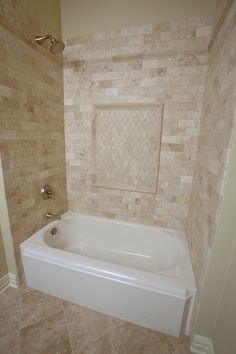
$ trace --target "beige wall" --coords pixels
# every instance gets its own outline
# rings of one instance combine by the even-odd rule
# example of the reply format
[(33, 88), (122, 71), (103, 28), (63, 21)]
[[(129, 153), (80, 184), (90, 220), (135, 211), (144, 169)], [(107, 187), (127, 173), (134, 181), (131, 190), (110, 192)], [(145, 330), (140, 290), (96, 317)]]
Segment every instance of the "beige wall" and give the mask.
[(230, 0), (216, 0), (216, 7), (214, 17), (214, 21), (216, 25), (218, 21), (219, 20), (224, 9), (226, 5), (229, 1)]
[[(0, 128), (0, 145), (7, 202), (12, 236), (19, 274), (22, 275), (20, 252), (19, 247), (20, 243), (48, 222), (45, 215), (48, 211), (59, 213), (66, 210), (67, 204), (66, 197), (65, 156), (64, 141), (63, 78), (62, 55), (53, 56), (44, 46), (41, 47), (34, 42), (34, 35), (54, 31), (49, 17), (44, 17), (50, 23), (46, 26), (44, 21), (40, 21), (43, 12), (47, 10), (47, 1), (39, 2), (42, 6), (42, 12), (33, 11), (30, 1), (9, 2), (4, 0), (0, 2), (0, 101), (1, 105)], [(46, 183), (51, 184), (56, 192), (54, 200), (48, 201), (42, 199), (40, 195), (40, 188)], [(58, 15), (57, 22), (61, 21)], [(50, 12), (53, 18), (54, 13)]]
[(63, 37), (67, 38), (89, 33), (94, 33), (127, 26), (132, 26), (149, 23), (160, 23), (192, 16), (213, 15), (215, 6), (215, 0), (180, 0), (176, 1), (170, 0), (110, 0), (101, 0), (97, 1), (89, 0), (61, 0), (62, 26)]
[(10, 273), (17, 275), (17, 270), (15, 257), (12, 236), (10, 226), (8, 210), (5, 190), (2, 167), (1, 154), (0, 155), (0, 226), (2, 235), (2, 239), (4, 248), (8, 271)]
[(1, 227), (0, 229), (0, 279), (6, 274), (8, 273), (7, 263), (6, 260), (5, 251), (3, 243), (2, 236)]
[(235, 128), (235, 119), (232, 113), (235, 109), (235, 76), (236, 64), (234, 58), (236, 48), (235, 44), (236, 26), (235, 20), (236, 6), (236, 2), (234, 1), (222, 26), (216, 36), (209, 53), (208, 67), (200, 130), (197, 156), (194, 173), (192, 194), (186, 230), (191, 253), (194, 271), (197, 283), (197, 286), (201, 284), (206, 268), (208, 253), (213, 243), (217, 221), (217, 217), (220, 209), (224, 183), (225, 174), (229, 153), (231, 149), (232, 139), (232, 133)]
[(212, 338), (216, 354), (220, 354), (225, 353), (230, 354), (234, 354), (236, 349), (236, 339), (235, 335), (236, 321), (236, 308), (235, 304), (236, 294), (236, 284), (235, 280), (236, 274), (236, 221), (235, 217), (236, 203), (236, 163), (236, 135), (235, 138), (230, 158), (228, 174), (226, 181), (225, 189), (221, 211), (217, 228), (216, 235), (204, 288), (202, 295), (196, 330), (196, 334)]
[[(212, 333), (212, 339), (214, 346), (215, 350), (215, 354), (220, 354), (225, 352), (227, 347), (227, 354), (234, 354), (236, 350), (236, 338), (235, 334), (236, 322), (236, 308), (235, 304), (236, 294), (236, 284), (235, 280), (236, 276), (236, 243), (235, 241), (232, 250), (229, 266), (228, 272), (227, 272), (224, 286), (222, 294), (221, 301), (219, 305), (219, 309)], [(236, 226), (235, 219), (234, 217), (234, 241), (236, 240), (236, 235), (235, 230)], [(235, 198), (234, 200), (234, 211), (236, 207)], [(236, 178), (236, 173), (233, 177)], [(235, 182), (234, 187), (235, 189)]]
[(38, 23), (40, 23), (43, 29), (44, 33), (39, 33), (39, 35), (42, 34), (50, 34), (54, 35), (59, 38), (61, 37), (61, 21), (60, 4), (60, 0), (30, 0), (30, 4), (32, 9), (34, 13), (35, 18), (37, 19)]
[[(226, 17), (221, 19), (222, 27), (217, 26), (218, 30), (210, 52), (208, 75), (208, 81), (215, 82), (214, 88), (209, 89), (210, 95), (206, 92), (206, 102), (208, 109), (203, 112), (206, 123), (203, 127), (204, 139), (200, 137), (199, 153), (201, 151), (201, 161), (203, 162), (203, 152), (206, 154), (204, 168), (208, 165), (208, 170), (215, 158), (219, 168), (222, 163), (218, 174), (213, 173), (207, 177), (207, 173), (202, 174), (200, 164), (198, 168), (195, 187), (202, 187), (196, 191), (196, 197), (201, 191), (201, 198), (205, 201), (199, 209), (195, 206), (195, 215), (199, 214), (199, 222), (192, 231), (199, 229), (198, 225), (204, 224), (206, 217), (210, 220), (210, 215), (214, 216), (213, 220), (212, 236), (207, 241), (200, 241), (205, 232), (198, 232), (199, 237), (195, 234), (196, 240), (192, 239), (193, 243), (198, 241), (198, 248), (204, 250), (203, 246), (205, 242), (206, 252), (198, 253), (194, 261), (201, 265), (199, 274), (201, 279), (203, 278), (203, 270), (206, 271), (207, 254), (211, 249), (209, 262), (205, 280), (202, 289), (196, 325), (194, 333), (206, 337), (211, 337), (216, 354), (234, 354), (236, 349), (235, 329), (236, 325), (236, 309), (235, 305), (236, 291), (235, 281), (236, 271), (236, 223), (235, 219), (236, 199), (236, 119), (235, 111), (236, 65), (233, 59), (236, 49), (235, 43), (236, 29), (235, 21), (236, 3), (229, 0), (232, 5)], [(216, 14), (215, 25), (223, 11), (226, 1), (219, 1)], [(207, 137), (208, 127), (217, 128), (215, 133), (219, 133), (213, 141), (212, 136)], [(213, 200), (206, 209), (206, 197), (203, 192), (206, 187), (210, 191), (207, 197)], [(217, 198), (213, 198), (215, 192), (219, 193)], [(211, 212), (207, 217), (207, 209)], [(211, 213), (215, 208), (215, 214)], [(208, 147), (205, 145), (208, 140)]]

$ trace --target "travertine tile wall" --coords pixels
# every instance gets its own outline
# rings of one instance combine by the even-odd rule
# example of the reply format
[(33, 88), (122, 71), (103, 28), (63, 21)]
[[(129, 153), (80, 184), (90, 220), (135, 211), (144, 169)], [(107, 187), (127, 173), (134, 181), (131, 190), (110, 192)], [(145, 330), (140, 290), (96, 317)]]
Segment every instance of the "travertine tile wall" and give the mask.
[(232, 137), (235, 132), (236, 84), (236, 20), (236, 2), (232, 1), (231, 7), (225, 19), (221, 28), (216, 27), (216, 31), (219, 30), (213, 38), (213, 42), (210, 48), (209, 57), (209, 64), (206, 82), (206, 86), (201, 123), (197, 159), (194, 172), (193, 188), (186, 230), (190, 248), (196, 281), (198, 285), (203, 278), (206, 267), (208, 252), (212, 246), (217, 222), (217, 217), (220, 207), (224, 184), (225, 172), (227, 168), (227, 161), (231, 147)]
[[(192, 183), (193, 171), (196, 155), (203, 96), (208, 57), (207, 51), (211, 30), (211, 19), (207, 17), (198, 17), (161, 24), (124, 28), (110, 32), (100, 33), (70, 39), (66, 38), (66, 48), (64, 54), (64, 91), (67, 169), (68, 199), (70, 210), (113, 218), (153, 224), (163, 227), (184, 229), (188, 212)], [(96, 105), (123, 105), (126, 104), (164, 104), (157, 193), (147, 193), (95, 187), (93, 182), (94, 172), (92, 149), (92, 128)]]
[[(19, 249), (19, 244), (35, 231), (47, 223), (45, 216), (46, 211), (63, 212), (67, 208), (66, 195), (64, 137), (63, 106), (63, 81), (62, 58), (53, 56), (34, 42), (34, 35), (44, 33), (43, 29), (37, 23), (36, 19), (32, 17), (30, 7), (26, 1), (11, 2), (2, 0), (0, 8), (0, 144), (10, 221), (18, 267), (21, 272)], [(42, 199), (40, 195), (40, 189), (45, 183), (51, 183), (56, 192), (55, 200), (49, 202)]]

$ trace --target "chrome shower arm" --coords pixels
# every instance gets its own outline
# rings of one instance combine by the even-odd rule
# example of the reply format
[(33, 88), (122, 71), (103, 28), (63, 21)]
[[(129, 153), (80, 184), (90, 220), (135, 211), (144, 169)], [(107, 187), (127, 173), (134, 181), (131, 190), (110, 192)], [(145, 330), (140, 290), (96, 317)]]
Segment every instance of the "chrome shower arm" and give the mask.
[(44, 43), (47, 39), (50, 39), (51, 43), (54, 43), (55, 39), (50, 35), (43, 35), (41, 36), (35, 36), (35, 41), (40, 45)]
[(65, 47), (65, 44), (61, 41), (56, 40), (54, 37), (48, 34), (47, 35), (35, 36), (35, 40), (37, 44), (42, 45), (45, 41), (49, 39), (51, 43), (50, 50), (52, 54), (57, 54), (62, 53)]

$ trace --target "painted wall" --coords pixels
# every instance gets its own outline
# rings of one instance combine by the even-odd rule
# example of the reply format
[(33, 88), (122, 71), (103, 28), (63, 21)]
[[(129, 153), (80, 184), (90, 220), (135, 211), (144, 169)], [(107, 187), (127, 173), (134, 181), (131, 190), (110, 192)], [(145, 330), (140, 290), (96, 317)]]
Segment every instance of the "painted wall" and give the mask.
[(161, 23), (192, 16), (213, 15), (215, 7), (215, 0), (180, 0), (176, 1), (168, 0), (118, 0), (102, 0), (98, 1), (88, 0), (61, 0), (62, 20), (62, 30), (64, 39), (84, 34), (100, 32), (128, 26), (135, 26), (150, 23)]
[(234, 116), (236, 96), (235, 95), (235, 74), (236, 66), (235, 57), (236, 45), (235, 41), (236, 29), (235, 19), (236, 7), (236, 3), (234, 0), (230, 9), (219, 31), (218, 30), (209, 52), (209, 60), (205, 92), (199, 138), (198, 151), (194, 174), (192, 194), (186, 230), (190, 248), (196, 280), (198, 285), (202, 282), (203, 276), (206, 271), (206, 267), (209, 250), (212, 248), (221, 202), (223, 192), (225, 173), (227, 166), (228, 157), (231, 150), (232, 142), (232, 133), (235, 128), (235, 120)]
[[(223, 290), (220, 304), (219, 309), (216, 320), (214, 324), (212, 335), (212, 339), (215, 350), (215, 354), (220, 354), (224, 352), (227, 347), (228, 354), (234, 354), (236, 349), (236, 339), (235, 335), (236, 321), (236, 305), (235, 307), (236, 291), (235, 273), (236, 267), (236, 243), (235, 241), (232, 249), (232, 253), (230, 256), (230, 262), (229, 267), (225, 281), (225, 285)], [(235, 229), (236, 225), (234, 222), (234, 241), (236, 240), (236, 236)], [(234, 208), (236, 207), (234, 202)], [(235, 189), (235, 183), (234, 186)]]
[[(219, 50), (216, 60), (222, 61), (225, 60), (224, 66), (228, 71), (225, 76), (224, 83), (228, 82), (226, 93), (227, 95), (224, 100), (225, 108), (228, 112), (228, 115), (224, 115), (224, 126), (228, 126), (225, 121), (226, 116), (231, 122), (230, 129), (231, 137), (227, 139), (231, 142), (228, 153), (229, 161), (225, 161), (226, 172), (225, 182), (220, 184), (223, 196), (221, 205), (217, 204), (218, 210), (218, 219), (215, 236), (213, 236), (213, 242), (205, 280), (202, 289), (196, 324), (194, 332), (202, 336), (211, 338), (214, 346), (215, 353), (220, 354), (226, 352), (230, 354), (234, 354), (236, 346), (235, 332), (236, 322), (236, 310), (235, 303), (236, 293), (235, 280), (236, 258), (236, 223), (235, 219), (236, 197), (236, 187), (235, 183), (236, 179), (236, 140), (235, 125), (236, 121), (235, 110), (236, 67), (235, 60), (232, 60), (236, 48), (234, 39), (236, 32), (234, 17), (235, 17), (236, 9), (235, 2), (231, 7), (228, 14), (224, 15), (224, 10), (232, 1), (218, 0), (214, 22), (219, 31), (213, 47), (217, 45), (222, 46), (222, 52)], [(221, 42), (228, 42), (229, 50), (225, 49)], [(201, 258), (201, 261), (205, 267), (207, 259)], [(219, 22), (217, 22), (220, 18), (223, 25), (219, 28)]]
[[(11, 230), (18, 269), (20, 274), (22, 274), (19, 246), (21, 242), (48, 222), (45, 215), (48, 211), (59, 213), (66, 210), (66, 191), (63, 106), (63, 82), (62, 55), (54, 56), (43, 46), (41, 47), (34, 42), (34, 35), (54, 31), (51, 24), (45, 27), (32, 8), (30, 1), (20, 1), (14, 2), (0, 1), (0, 10), (0, 96), (1, 114), (0, 121), (0, 144), (5, 186)], [(40, 188), (46, 183), (52, 184), (56, 193), (55, 198), (49, 202), (42, 199), (40, 195)], [(47, 3), (42, 1), (42, 12), (47, 11)]]
[[(211, 30), (211, 19), (207, 17), (196, 17), (154, 25), (148, 24), (142, 26), (122, 28), (117, 30), (85, 36), (81, 36), (74, 39), (66, 38), (66, 48), (64, 54), (64, 80), (67, 175), (69, 210), (113, 218), (158, 225), (164, 227), (184, 229), (186, 221), (192, 185), (193, 168), (195, 163), (207, 63), (207, 51)], [(143, 176), (147, 180), (148, 169), (142, 167), (152, 154), (151, 144), (147, 144), (140, 152), (139, 146), (151, 131), (149, 115), (137, 121), (135, 127), (130, 126), (131, 121), (127, 112), (111, 116), (107, 113), (115, 110), (117, 106), (122, 107), (129, 104), (135, 105), (137, 112), (141, 110), (143, 105), (163, 105), (163, 120), (157, 189), (148, 193), (136, 188), (136, 180)], [(100, 169), (108, 181), (117, 165), (123, 172), (125, 163), (130, 172), (133, 166), (138, 166), (133, 175), (133, 185), (124, 190), (123, 185), (127, 177), (125, 173), (119, 177), (119, 183), (108, 188), (98, 183)], [(109, 105), (103, 113), (107, 121), (101, 130), (97, 105)], [(98, 150), (104, 147), (103, 156), (98, 159)], [(160, 136), (149, 137), (156, 142), (160, 141)], [(113, 151), (113, 156), (107, 155), (107, 150)], [(112, 128), (109, 119), (115, 123)], [(153, 158), (153, 165), (157, 162)], [(157, 114), (156, 121), (160, 118)], [(116, 165), (112, 167), (114, 160)]]
[(214, 23), (217, 24), (217, 22), (218, 22), (225, 7), (228, 2), (228, 0), (216, 0), (216, 7), (214, 17)]
[(0, 212), (0, 227), (2, 235), (2, 238), (5, 256), (7, 264), (8, 272), (13, 274), (17, 276), (17, 269), (14, 250), (13, 243), (12, 234), (11, 234), (9, 218), (5, 188), (4, 183), (2, 166), (1, 155), (0, 156)]
[(41, 26), (42, 27), (44, 32), (38, 34), (50, 34), (54, 35), (58, 38), (62, 37), (61, 36), (61, 13), (60, 0), (49, 0), (51, 1), (45, 0), (30, 0), (30, 5), (32, 10), (34, 14), (34, 17)]
[(6, 260), (5, 251), (3, 243), (2, 236), (1, 227), (0, 229), (0, 279), (6, 274), (8, 273), (7, 263)]
[(227, 354), (234, 354), (236, 347), (235, 329), (236, 327), (236, 308), (235, 304), (236, 294), (236, 284), (235, 280), (236, 264), (236, 222), (235, 218), (236, 200), (236, 187), (235, 183), (236, 179), (236, 136), (234, 136), (234, 141), (230, 157), (228, 172), (225, 185), (225, 189), (219, 221), (217, 226), (216, 235), (211, 254), (211, 257), (200, 304), (199, 313), (196, 330), (197, 334), (211, 338), (213, 342), (216, 354), (225, 353), (227, 347)]

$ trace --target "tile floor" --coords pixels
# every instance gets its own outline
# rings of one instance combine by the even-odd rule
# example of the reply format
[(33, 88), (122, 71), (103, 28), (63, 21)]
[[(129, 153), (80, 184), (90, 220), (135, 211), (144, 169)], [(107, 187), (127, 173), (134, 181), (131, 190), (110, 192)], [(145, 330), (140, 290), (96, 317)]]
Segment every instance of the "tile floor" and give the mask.
[(0, 295), (0, 353), (3, 354), (190, 354), (188, 337), (176, 338), (146, 329), (96, 312), (88, 309), (59, 299), (28, 288), (24, 283), (19, 289), (9, 288)]

